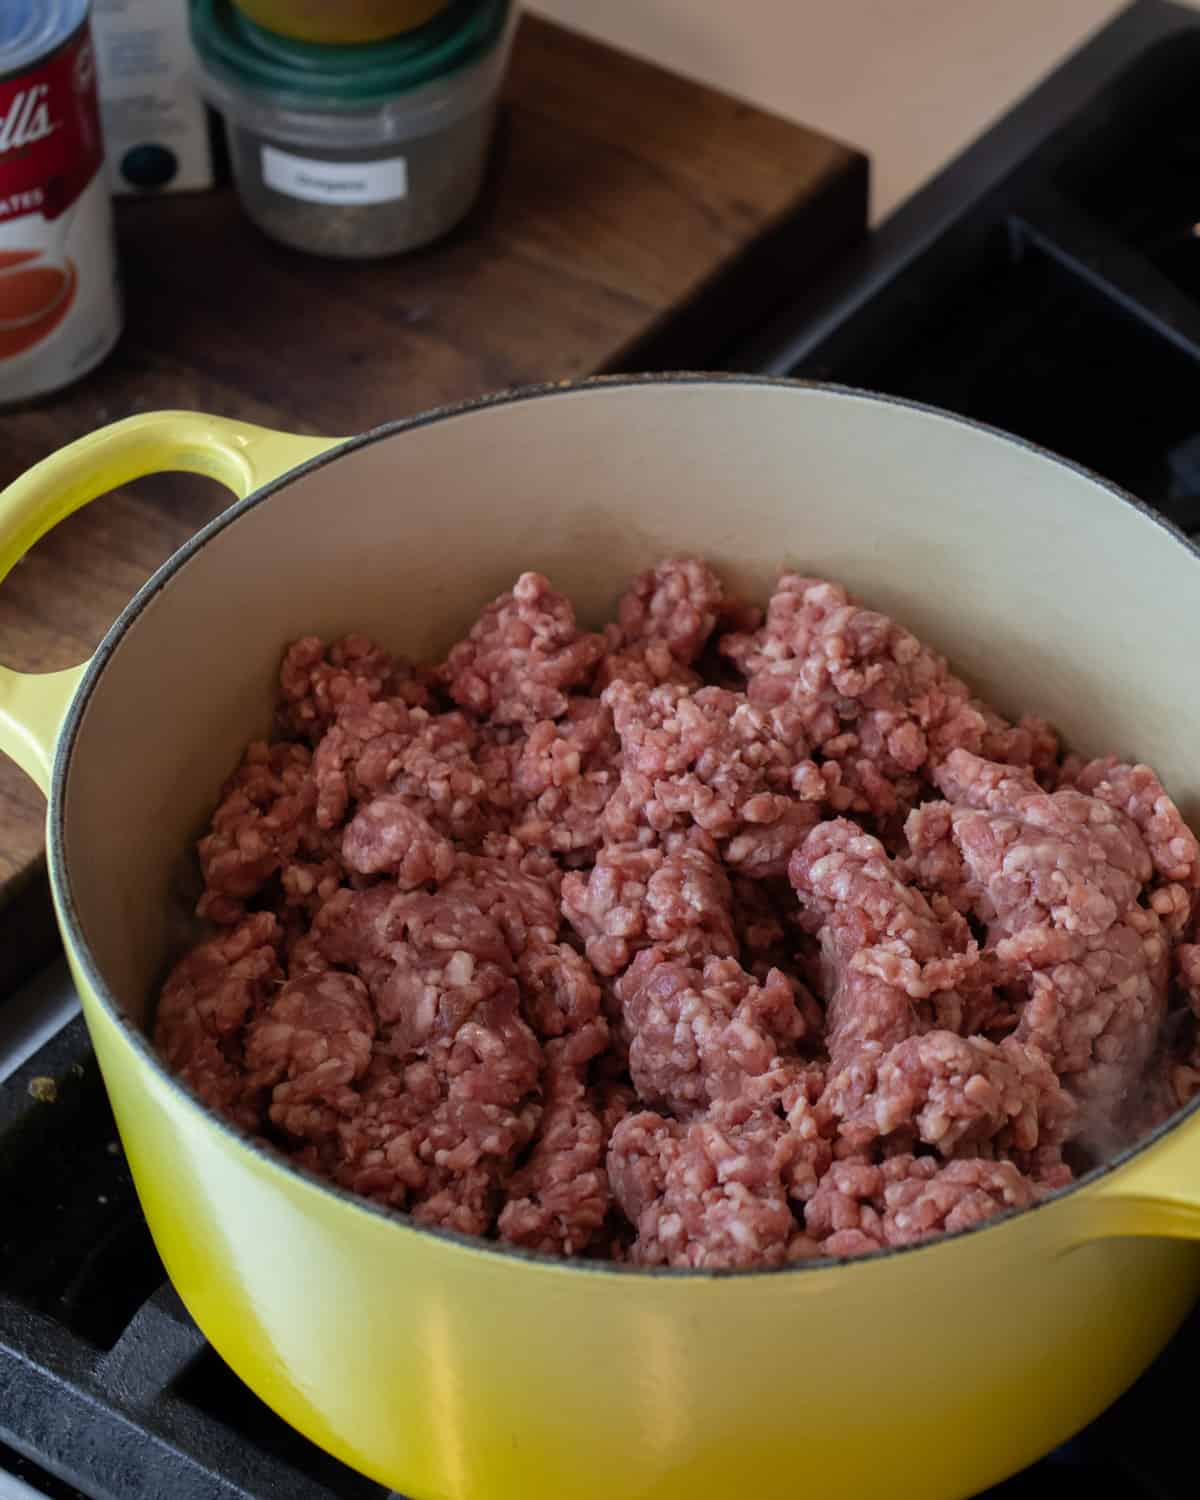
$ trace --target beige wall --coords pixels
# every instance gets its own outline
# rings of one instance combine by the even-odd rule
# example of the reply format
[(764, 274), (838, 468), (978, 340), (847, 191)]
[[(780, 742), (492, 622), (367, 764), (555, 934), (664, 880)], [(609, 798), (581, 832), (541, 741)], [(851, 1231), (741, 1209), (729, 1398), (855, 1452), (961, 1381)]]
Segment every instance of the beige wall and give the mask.
[(834, 0), (529, 0), (531, 8), (859, 145), (869, 152), (875, 165), (874, 216), (878, 218), (923, 181), (1090, 33), (1122, 8), (1122, 0)]

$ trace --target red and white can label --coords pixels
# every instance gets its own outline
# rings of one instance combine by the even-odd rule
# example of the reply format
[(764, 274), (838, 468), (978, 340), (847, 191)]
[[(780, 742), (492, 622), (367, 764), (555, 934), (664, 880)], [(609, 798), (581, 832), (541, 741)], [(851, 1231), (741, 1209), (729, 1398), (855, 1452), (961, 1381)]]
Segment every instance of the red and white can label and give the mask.
[(0, 403), (27, 399), (69, 383), (103, 359), (119, 336), (121, 319), (110, 196), (103, 170), (103, 150), (92, 43), (86, 24), (55, 51), (23, 72), (0, 80)]

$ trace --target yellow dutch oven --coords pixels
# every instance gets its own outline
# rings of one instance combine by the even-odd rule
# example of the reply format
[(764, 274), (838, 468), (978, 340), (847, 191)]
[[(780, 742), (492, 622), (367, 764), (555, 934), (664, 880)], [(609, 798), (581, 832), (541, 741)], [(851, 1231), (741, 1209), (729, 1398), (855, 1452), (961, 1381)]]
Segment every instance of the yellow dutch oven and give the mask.
[(1200, 558), (1180, 536), (1114, 489), (1034, 448), (934, 411), (852, 392), (751, 379), (698, 377), (606, 382), (531, 392), (436, 413), (339, 443), (279, 435), (218, 418), (164, 412), (115, 424), (49, 458), (0, 495), (0, 572), (60, 518), (104, 491), (155, 470), (186, 469), (222, 479), (240, 499), (146, 584), (84, 667), (44, 677), (0, 676), (0, 744), (49, 792), (48, 860), (61, 929), (145, 1213), (172, 1281), (223, 1359), (283, 1417), (345, 1462), (417, 1500), (785, 1499), (801, 1490), (828, 1500), (953, 1500), (1020, 1469), (1092, 1419), (1157, 1355), (1200, 1288), (1200, 1117), (1190, 1108), (1133, 1151), (1034, 1208), (934, 1243), (854, 1261), (723, 1275), (564, 1263), (415, 1226), (291, 1169), (209, 1114), (156, 1060), (142, 1029), (169, 951), (172, 876), (247, 739), (266, 730), (280, 648), (299, 634), (364, 630), (418, 659), (440, 652), (521, 569), (543, 569), (598, 622), (631, 572), (682, 548), (719, 562), (736, 587), (764, 596), (781, 560), (829, 572), (937, 643), (1001, 707), (1049, 715), (1080, 749), (1133, 751), (1154, 764), (1187, 810), (1200, 798)]

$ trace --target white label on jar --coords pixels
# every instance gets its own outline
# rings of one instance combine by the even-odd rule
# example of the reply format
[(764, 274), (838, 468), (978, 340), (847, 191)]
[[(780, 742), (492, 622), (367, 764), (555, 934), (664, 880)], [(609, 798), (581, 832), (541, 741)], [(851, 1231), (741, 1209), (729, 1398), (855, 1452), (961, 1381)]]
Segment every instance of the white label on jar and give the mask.
[(262, 148), (262, 172), (264, 183), (275, 191), (298, 199), (327, 204), (372, 205), (407, 197), (407, 163), (404, 157), (361, 163), (337, 163), (300, 157), (265, 144)]

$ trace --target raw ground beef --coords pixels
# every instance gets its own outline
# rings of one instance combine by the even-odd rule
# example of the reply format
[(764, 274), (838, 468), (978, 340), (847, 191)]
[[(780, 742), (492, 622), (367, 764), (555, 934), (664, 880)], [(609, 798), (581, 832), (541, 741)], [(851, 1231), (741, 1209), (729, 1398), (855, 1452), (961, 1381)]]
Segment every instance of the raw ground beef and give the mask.
[(941, 656), (834, 583), (785, 571), (764, 614), (731, 598), (706, 562), (673, 558), (637, 577), (602, 632), (580, 630), (571, 603), (537, 573), (523, 574), (439, 664), (414, 668), (364, 636), (296, 641), (283, 656), (274, 740), (250, 744), (197, 847), (210, 937), (179, 959), (161, 990), (154, 1038), (167, 1063), (209, 1106), (305, 1168), (425, 1223), (546, 1253), (660, 1266), (751, 1268), (904, 1245), (1027, 1206), (1160, 1123), (1200, 1091), (1200, 847), (1153, 771), (1141, 764), (1063, 756), (1055, 733), (1038, 718), (1012, 723), (974, 696)]

